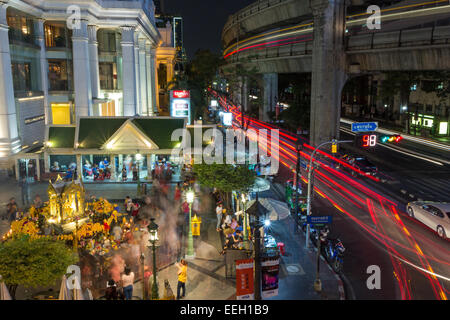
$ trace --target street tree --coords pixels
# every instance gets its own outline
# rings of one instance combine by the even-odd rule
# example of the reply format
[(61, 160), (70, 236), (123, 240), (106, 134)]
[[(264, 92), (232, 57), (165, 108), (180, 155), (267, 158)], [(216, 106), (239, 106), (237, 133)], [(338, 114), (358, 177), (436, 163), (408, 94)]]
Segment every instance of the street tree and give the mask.
[(191, 92), (191, 98), (194, 117), (196, 118), (205, 114), (206, 103), (207, 99), (207, 88), (212, 82), (221, 63), (221, 59), (219, 55), (211, 52), (212, 51), (200, 49), (196, 51), (193, 59), (186, 65), (185, 78), (176, 79), (178, 82), (178, 86), (187, 84), (187, 86)]
[(22, 235), (22, 236), (0, 243), (0, 275), (2, 275), (3, 280), (8, 286), (11, 295), (14, 299), (16, 290), (19, 285), (27, 287), (32, 287), (47, 286), (55, 284), (66, 272), (68, 266), (72, 265), (78, 261), (78, 256), (73, 250), (67, 247), (63, 241), (58, 241), (45, 238), (32, 239), (29, 235)]
[(201, 185), (212, 188), (216, 188), (219, 192), (224, 200), (224, 206), (230, 209), (231, 207), (231, 191), (244, 192), (248, 192), (255, 182), (256, 177), (256, 173), (244, 165), (219, 164), (213, 163), (215, 164), (194, 164), (194, 172)]

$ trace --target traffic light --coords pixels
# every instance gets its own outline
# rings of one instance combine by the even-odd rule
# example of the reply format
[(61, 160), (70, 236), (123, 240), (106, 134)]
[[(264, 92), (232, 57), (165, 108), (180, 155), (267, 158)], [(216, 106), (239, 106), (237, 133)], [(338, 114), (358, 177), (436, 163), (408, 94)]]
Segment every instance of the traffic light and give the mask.
[(380, 142), (385, 143), (397, 143), (399, 142), (404, 138), (400, 135), (384, 135), (380, 136)]
[(377, 144), (377, 134), (373, 133), (368, 133), (366, 134), (359, 134), (355, 136), (355, 145), (356, 147), (367, 148), (372, 148), (376, 146)]

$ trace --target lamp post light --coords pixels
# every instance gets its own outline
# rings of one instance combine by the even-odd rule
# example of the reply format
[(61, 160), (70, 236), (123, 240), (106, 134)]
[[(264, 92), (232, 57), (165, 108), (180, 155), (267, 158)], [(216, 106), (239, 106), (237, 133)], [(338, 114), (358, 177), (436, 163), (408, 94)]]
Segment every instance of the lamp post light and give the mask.
[(153, 254), (153, 274), (152, 295), (152, 300), (159, 299), (158, 288), (156, 276), (156, 244), (158, 240), (158, 225), (154, 222), (155, 218), (150, 218), (151, 221), (148, 227), (149, 233), (150, 235), (149, 240), (152, 246)]
[(192, 210), (192, 205), (194, 201), (195, 195), (191, 188), (186, 194), (186, 199), (189, 205), (189, 224), (188, 243), (188, 247), (187, 251), (186, 258), (193, 258), (195, 254), (194, 249), (193, 243), (192, 226), (191, 220)]

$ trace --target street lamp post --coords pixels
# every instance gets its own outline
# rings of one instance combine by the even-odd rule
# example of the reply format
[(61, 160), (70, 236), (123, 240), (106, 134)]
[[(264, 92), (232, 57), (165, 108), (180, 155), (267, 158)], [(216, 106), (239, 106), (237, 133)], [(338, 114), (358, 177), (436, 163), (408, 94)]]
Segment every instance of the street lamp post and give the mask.
[[(312, 188), (311, 177), (312, 173), (314, 170), (312, 166), (313, 160), (314, 157), (316, 153), (321, 147), (329, 144), (338, 143), (351, 143), (355, 142), (353, 140), (339, 141), (338, 141), (334, 139), (331, 141), (324, 142), (318, 145), (311, 154), (310, 157), (309, 165), (308, 170), (308, 180), (307, 201), (307, 216), (311, 216), (311, 194)], [(307, 226), (306, 235), (306, 242), (305, 246), (308, 250), (309, 246), (309, 241), (310, 225), (308, 222)]]
[[(145, 274), (145, 258), (144, 251), (141, 252), (140, 260), (141, 264), (142, 280), (142, 300), (145, 300), (146, 298), (146, 291)], [(145, 249), (145, 246), (144, 247)]]
[(192, 205), (194, 201), (195, 194), (194, 193), (192, 189), (188, 191), (186, 195), (186, 199), (189, 205), (189, 224), (188, 243), (188, 248), (186, 256), (186, 258), (193, 258), (195, 254), (194, 249), (193, 243), (192, 226), (191, 218), (192, 212)]
[(156, 243), (158, 240), (158, 235), (157, 233), (158, 229), (158, 225), (154, 222), (155, 218), (150, 218), (151, 221), (148, 227), (150, 238), (149, 240), (152, 245), (153, 257), (153, 274), (152, 295), (152, 299), (154, 300), (159, 299), (158, 288), (156, 274)]

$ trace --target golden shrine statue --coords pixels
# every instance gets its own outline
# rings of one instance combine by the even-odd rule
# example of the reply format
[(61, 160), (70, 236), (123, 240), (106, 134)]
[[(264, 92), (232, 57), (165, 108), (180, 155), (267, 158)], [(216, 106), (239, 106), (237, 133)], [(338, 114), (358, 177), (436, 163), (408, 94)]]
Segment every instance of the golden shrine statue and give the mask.
[(51, 223), (58, 223), (60, 224), (72, 221), (76, 217), (80, 217), (84, 216), (85, 210), (85, 191), (83, 183), (79, 180), (66, 182), (58, 175), (57, 179), (53, 182), (49, 181), (49, 186), (47, 190), (49, 198), (49, 215), (46, 220)]

